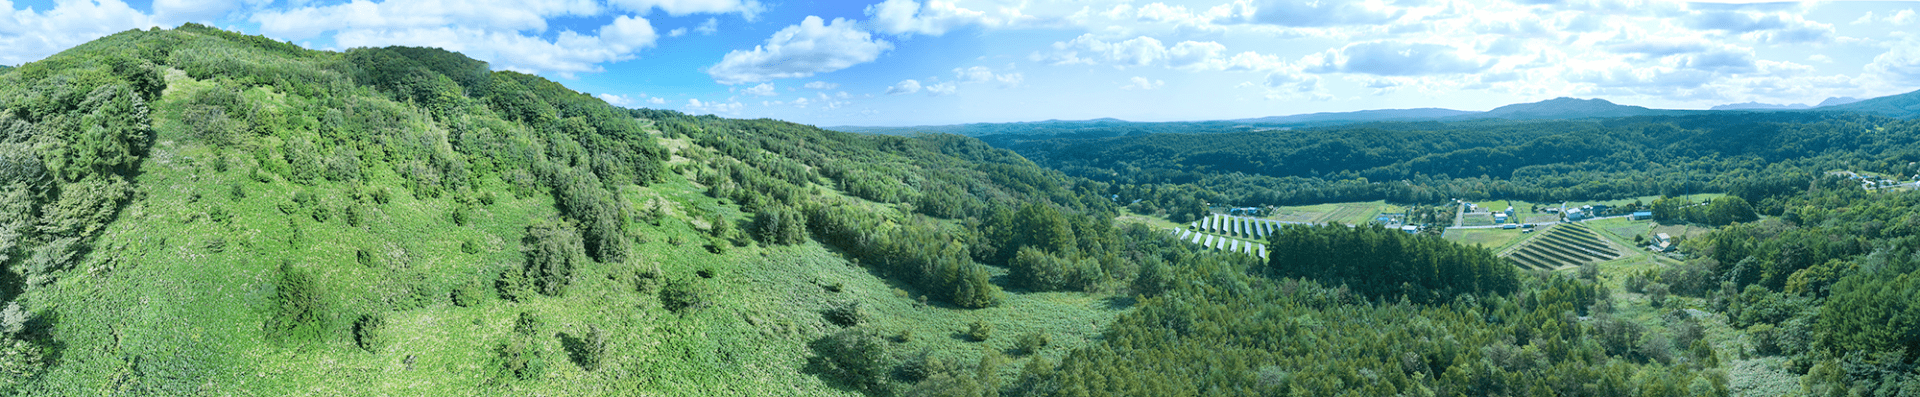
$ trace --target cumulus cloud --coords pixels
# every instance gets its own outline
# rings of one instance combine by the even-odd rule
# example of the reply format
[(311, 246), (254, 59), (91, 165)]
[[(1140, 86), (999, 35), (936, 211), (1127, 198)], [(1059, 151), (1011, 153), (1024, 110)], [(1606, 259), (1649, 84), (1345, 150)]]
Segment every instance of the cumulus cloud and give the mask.
[(719, 63), (705, 70), (717, 82), (729, 85), (765, 81), (784, 78), (802, 78), (843, 69), (859, 64), (873, 61), (882, 53), (893, 48), (892, 43), (874, 38), (871, 33), (861, 30), (856, 22), (838, 18), (829, 23), (816, 16), (808, 16), (799, 25), (792, 25), (773, 34), (765, 43), (750, 50), (735, 50), (727, 53)]
[(715, 34), (718, 30), (718, 18), (709, 18), (699, 26), (695, 28), (695, 32), (705, 35), (710, 35)]
[(748, 20), (752, 20), (765, 9), (758, 1), (752, 0), (609, 0), (612, 5), (626, 10), (643, 13), (656, 8), (673, 16), (680, 16), (703, 13), (721, 14), (738, 13)]
[(919, 34), (939, 36), (950, 30), (966, 25), (984, 23), (997, 25), (999, 21), (986, 18), (986, 13), (959, 7), (952, 2), (939, 0), (929, 0), (923, 5), (915, 0), (888, 0), (867, 7), (865, 11), (876, 31), (897, 35), (906, 35)]
[(1120, 41), (1107, 41), (1088, 33), (1069, 41), (1053, 43), (1051, 53), (1036, 53), (1032, 58), (1038, 61), (1059, 65), (1074, 64), (1105, 64), (1117, 67), (1133, 67), (1160, 66), (1201, 70), (1222, 70), (1230, 67), (1234, 61), (1224, 55), (1227, 51), (1225, 46), (1216, 42), (1182, 41), (1170, 47), (1154, 37), (1142, 36)]
[(935, 84), (929, 85), (924, 88), (931, 96), (940, 96), (951, 95), (955, 93), (957, 89), (957, 86), (950, 82), (943, 82)]
[(1442, 44), (1389, 41), (1373, 41), (1350, 44), (1345, 47), (1310, 56), (1306, 63), (1311, 66), (1308, 71), (1319, 73), (1333, 72), (1356, 73), (1386, 76), (1409, 76), (1439, 74), (1474, 73), (1489, 68), (1488, 62), (1478, 60), (1453, 46)]
[(658, 105), (662, 105), (666, 103), (666, 101), (664, 98), (656, 97), (652, 97), (647, 100), (647, 104)]
[(605, 93), (595, 95), (596, 97), (612, 105), (622, 107), (626, 107), (636, 103), (633, 98), (624, 95), (620, 95)]
[(1401, 10), (1376, 7), (1365, 2), (1352, 1), (1302, 0), (1239, 0), (1230, 4), (1236, 16), (1245, 22), (1294, 27), (1322, 27), (1346, 25), (1365, 25), (1382, 24), (1393, 21), (1405, 13)]
[(1894, 45), (1890, 50), (1875, 57), (1865, 68), (1867, 73), (1887, 83), (1909, 87), (1920, 84), (1920, 41), (1910, 38)]
[(1823, 42), (1832, 39), (1834, 31), (1832, 25), (1808, 20), (1799, 15), (1780, 12), (1759, 12), (1743, 10), (1714, 10), (1694, 13), (1683, 21), (1688, 26), (1696, 29), (1737, 33), (1749, 33), (1769, 43)]
[(810, 82), (803, 85), (804, 88), (820, 90), (825, 90), (837, 88), (840, 84), (821, 81), (813, 81), (815, 82)]
[(759, 96), (772, 96), (777, 94), (775, 87), (769, 83), (763, 83), (743, 90), (744, 93)]
[(714, 102), (704, 102), (697, 99), (689, 99), (689, 102), (682, 108), (690, 114), (738, 114), (744, 106), (740, 103), (731, 101), (726, 103)]
[(74, 46), (120, 31), (155, 26), (152, 18), (118, 0), (99, 0), (95, 1), (60, 1), (47, 10), (15, 9), (10, 2), (0, 1), (0, 28), (0, 52), (0, 64), (17, 64), (37, 60)]
[(518, 1), (508, 0), (486, 0), (454, 4), (441, 0), (390, 0), (384, 1), (354, 0), (346, 3), (255, 12), (249, 19), (259, 24), (262, 33), (278, 38), (300, 40), (316, 37), (330, 31), (377, 31), (392, 32), (413, 29), (453, 28), (499, 32), (543, 31), (547, 29), (547, 18), (563, 16), (594, 16), (604, 12), (597, 2), (586, 0)]
[(344, 47), (403, 45), (438, 47), (462, 53), (507, 69), (536, 72), (552, 72), (564, 75), (580, 72), (596, 72), (602, 70), (601, 63), (621, 61), (636, 58), (639, 50), (654, 46), (659, 36), (646, 19), (622, 15), (599, 29), (597, 36), (584, 35), (571, 31), (562, 31), (551, 41), (514, 32), (460, 27), (419, 28), (392, 30), (347, 30), (334, 35), (335, 42)]
[(1135, 76), (1130, 79), (1131, 84), (1120, 87), (1124, 90), (1152, 90), (1164, 86), (1165, 82), (1161, 80), (1154, 80), (1139, 76)]
[(997, 82), (1006, 87), (1018, 86), (1024, 79), (1023, 74), (1018, 72), (1004, 73), (996, 73), (990, 68), (982, 66), (975, 66), (967, 68), (957, 68), (953, 70), (958, 81), (969, 83), (978, 83)]
[(1710, 47), (1709, 43), (1699, 40), (1651, 39), (1645, 40), (1635, 40), (1609, 45), (1604, 48), (1615, 53), (1648, 55), (1657, 57), (1707, 51)]
[(886, 90), (886, 94), (892, 95), (909, 94), (919, 92), (922, 87), (919, 81), (908, 79), (900, 82), (895, 85), (890, 87)]

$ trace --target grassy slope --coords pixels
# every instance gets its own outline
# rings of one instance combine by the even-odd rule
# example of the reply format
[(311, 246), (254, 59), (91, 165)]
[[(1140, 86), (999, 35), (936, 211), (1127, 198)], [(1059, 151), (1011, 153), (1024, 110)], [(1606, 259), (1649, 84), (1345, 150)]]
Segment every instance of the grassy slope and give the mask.
[[(522, 262), (519, 238), (530, 221), (558, 216), (550, 196), (515, 197), (497, 177), (478, 179), (476, 193), (492, 192), (500, 198), (492, 205), (477, 205), (467, 227), (451, 221), (452, 198), (415, 199), (392, 169), (374, 166), (363, 186), (391, 188), (393, 200), (383, 205), (356, 198), (354, 185), (322, 181), (308, 188), (279, 179), (254, 180), (253, 147), (216, 148), (188, 138), (174, 112), (184, 90), (205, 83), (172, 72), (172, 88), (154, 106), (159, 141), (136, 181), (141, 195), (108, 227), (91, 256), (50, 287), (33, 289), (27, 298), (52, 317), (63, 347), (38, 386), (60, 395), (96, 395), (122, 391), (185, 395), (480, 395), (505, 390), (545, 395), (852, 395), (805, 372), (809, 342), (838, 329), (823, 320), (818, 312), (834, 302), (859, 301), (873, 312), (874, 324), (890, 333), (909, 329), (914, 337), (900, 351), (926, 351), (971, 362), (986, 350), (1009, 350), (1016, 335), (1046, 329), (1055, 343), (1040, 355), (1056, 358), (1083, 343), (1125, 308), (1105, 297), (1078, 293), (1013, 293), (1002, 307), (975, 311), (923, 305), (817, 243), (786, 247), (748, 247), (713, 256), (700, 245), (706, 238), (686, 213), (719, 214), (744, 223), (738, 207), (710, 198), (680, 173), (650, 187), (627, 186), (622, 193), (636, 208), (658, 201), (676, 209), (658, 227), (635, 221), (636, 253), (627, 263), (589, 264), (577, 272), (567, 294), (515, 303), (491, 297), (493, 276)], [(328, 304), (327, 335), (317, 342), (296, 344), (267, 339), (262, 329), (271, 311), (274, 275), (283, 260), (314, 273)], [(537, 333), (548, 364), (544, 378), (509, 382), (496, 374), (493, 346), (507, 339), (515, 317), (522, 311), (536, 313), (545, 324)], [(658, 267), (667, 279), (694, 279), (696, 270), (713, 270), (714, 306), (682, 315), (665, 310), (653, 294), (636, 290), (631, 275), (641, 267)], [(613, 357), (604, 370), (587, 372), (568, 361), (562, 341), (584, 335), (589, 324), (610, 330)], [(384, 344), (373, 353), (361, 349), (350, 338), (352, 321), (363, 313), (385, 313)], [(297, 190), (309, 191), (336, 210), (324, 223), (305, 211), (281, 212)], [(456, 307), (448, 297), (453, 287), (478, 283), (489, 296), (475, 307)], [(996, 324), (996, 336), (980, 344), (953, 336), (979, 318)], [(337, 210), (354, 201), (373, 210), (361, 226), (349, 226)], [(258, 87), (247, 92), (252, 98), (273, 98), (275, 106), (312, 106)], [(356, 259), (361, 250), (374, 254), (371, 267)], [(460, 250), (470, 240), (482, 249), (471, 255)], [(216, 156), (230, 162), (225, 172), (214, 169)], [(212, 220), (219, 213), (234, 214), (225, 223)]]

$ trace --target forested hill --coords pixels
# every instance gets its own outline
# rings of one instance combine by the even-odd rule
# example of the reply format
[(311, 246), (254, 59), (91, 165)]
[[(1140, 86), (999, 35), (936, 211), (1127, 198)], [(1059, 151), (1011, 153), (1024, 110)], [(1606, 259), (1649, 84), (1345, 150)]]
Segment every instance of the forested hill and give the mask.
[[(490, 70), (486, 63), (440, 49), (399, 47), (320, 51), (189, 23), (177, 29), (124, 31), (16, 68), (0, 69), (0, 347), (0, 395), (425, 395), (528, 394), (831, 395), (910, 388), (923, 377), (961, 372), (947, 362), (978, 362), (983, 351), (1013, 346), (1012, 336), (958, 340), (944, 336), (969, 325), (1055, 330), (1053, 356), (1084, 342), (1118, 311), (1084, 292), (1126, 288), (1143, 261), (1218, 262), (1245, 256), (1195, 252), (1160, 233), (1111, 223), (1117, 209), (1098, 183), (1067, 177), (970, 138), (948, 135), (894, 137), (835, 132), (774, 120), (735, 120), (658, 110), (618, 108), (535, 75)], [(863, 358), (906, 356), (917, 351), (923, 371), (904, 381)], [(1045, 328), (994, 312), (1067, 312)], [(1058, 290), (1067, 298), (1030, 299), (1026, 294)], [(1017, 252), (1044, 262), (1021, 262), (1006, 276)]]
[[(1771, 189), (1797, 177), (1803, 185), (1810, 169), (1859, 167), (1869, 171), (1899, 173), (1898, 166), (1917, 159), (1915, 122), (1859, 113), (1809, 112), (1713, 113), (1688, 116), (1653, 116), (1584, 120), (1381, 123), (1306, 129), (1215, 134), (1160, 134), (1130, 137), (1021, 139), (1002, 136), (985, 137), (993, 145), (1012, 149), (1039, 163), (1075, 175), (1139, 189), (1114, 193), (1167, 208), (1197, 194), (1210, 201), (1236, 205), (1293, 204), (1382, 199), (1411, 203), (1435, 202), (1453, 198), (1511, 197), (1545, 201), (1613, 198), (1693, 192)], [(1152, 192), (1150, 186), (1192, 184), (1207, 192)]]

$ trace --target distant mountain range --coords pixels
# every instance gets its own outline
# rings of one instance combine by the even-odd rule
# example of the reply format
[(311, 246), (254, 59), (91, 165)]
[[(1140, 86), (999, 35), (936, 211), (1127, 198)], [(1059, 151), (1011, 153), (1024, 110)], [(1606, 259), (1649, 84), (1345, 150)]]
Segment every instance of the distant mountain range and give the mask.
[(957, 134), (975, 137), (1000, 134), (1039, 134), (1052, 135), (1077, 134), (1119, 136), (1177, 130), (1196, 133), (1285, 128), (1298, 128), (1376, 122), (1421, 121), (1462, 121), (1478, 119), (1545, 120), (1685, 115), (1718, 112), (1831, 111), (1869, 113), (1898, 118), (1920, 118), (1920, 91), (1862, 100), (1849, 97), (1828, 98), (1817, 105), (1793, 104), (1786, 105), (1751, 102), (1716, 106), (1708, 110), (1653, 109), (1641, 106), (1621, 105), (1602, 99), (1557, 98), (1536, 102), (1506, 105), (1482, 112), (1436, 108), (1390, 109), (1318, 113), (1216, 121), (1161, 122), (1131, 122), (1110, 118), (1076, 121), (1051, 120), (1034, 122), (961, 124), (957, 125), (898, 127), (842, 126), (829, 129), (851, 132), (899, 135), (928, 132)]

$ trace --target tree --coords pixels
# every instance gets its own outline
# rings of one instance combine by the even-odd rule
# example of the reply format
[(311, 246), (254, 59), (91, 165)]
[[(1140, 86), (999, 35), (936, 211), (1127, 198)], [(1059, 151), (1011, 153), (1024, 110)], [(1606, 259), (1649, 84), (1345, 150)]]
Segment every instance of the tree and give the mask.
[(524, 276), (540, 293), (551, 296), (559, 296), (565, 291), (574, 270), (583, 260), (582, 248), (579, 234), (574, 232), (570, 223), (548, 220), (536, 222), (526, 227), (526, 234), (522, 241), (527, 261), (524, 270)]

